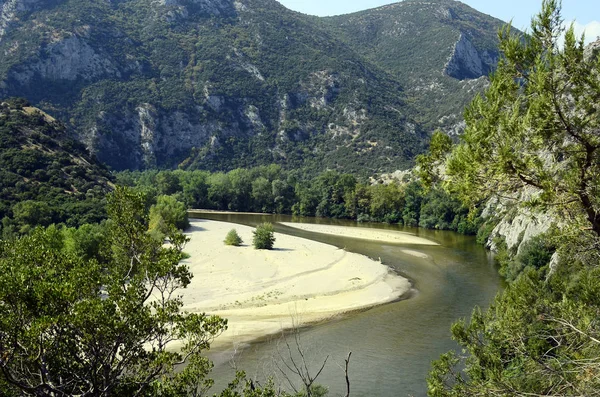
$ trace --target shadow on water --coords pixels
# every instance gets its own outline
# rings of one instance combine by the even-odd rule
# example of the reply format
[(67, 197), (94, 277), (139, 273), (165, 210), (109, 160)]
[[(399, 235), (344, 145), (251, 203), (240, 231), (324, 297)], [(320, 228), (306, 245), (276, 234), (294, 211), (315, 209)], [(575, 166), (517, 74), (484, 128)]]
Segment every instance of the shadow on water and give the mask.
[[(318, 365), (327, 354), (331, 358), (317, 382), (328, 386), (332, 396), (345, 394), (345, 383), (343, 365), (347, 353), (351, 350), (350, 375), (353, 396), (426, 396), (426, 379), (431, 361), (438, 358), (440, 354), (457, 348), (450, 335), (450, 325), (458, 319), (468, 317), (475, 306), (487, 307), (495, 295), (503, 286), (490, 254), (471, 237), (449, 232), (410, 228), (394, 225), (314, 218), (300, 218), (280, 215), (228, 214), (201, 214), (202, 218), (254, 226), (266, 221), (273, 223), (276, 232), (297, 236), (333, 245), (380, 260), (395, 271), (411, 280), (414, 290), (410, 298), (366, 310), (335, 317), (324, 323), (303, 329), (300, 335), (303, 346), (313, 358), (313, 365)], [(278, 356), (276, 339), (267, 339), (229, 351), (213, 351), (210, 357), (216, 362), (213, 374), (218, 388), (225, 385), (235, 376), (229, 358), (234, 357), (236, 368), (243, 369), (252, 377), (261, 379), (278, 374), (272, 361)], [(299, 222), (403, 231), (437, 242), (440, 246), (429, 246), (385, 243), (309, 232), (278, 224), (277, 222)]]

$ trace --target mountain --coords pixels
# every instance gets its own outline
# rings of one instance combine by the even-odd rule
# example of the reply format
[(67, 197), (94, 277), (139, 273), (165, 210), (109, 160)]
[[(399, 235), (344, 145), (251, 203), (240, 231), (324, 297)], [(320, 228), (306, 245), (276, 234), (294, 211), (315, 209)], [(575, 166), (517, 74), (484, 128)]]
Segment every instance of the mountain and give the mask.
[(449, 132), (460, 131), (459, 125), (462, 120), (462, 111), (476, 93), (482, 90), (487, 84), (487, 76), (494, 70), (499, 58), (498, 43), (498, 32), (506, 23), (482, 13), (458, 1), (446, 0), (429, 1), (415, 0), (405, 0), (401, 2), (352, 14), (323, 18), (323, 22), (352, 49), (397, 78), (403, 85), (416, 113), (415, 118), (427, 129), (441, 128)]
[(64, 126), (47, 114), (21, 100), (11, 100), (0, 103), (0, 218), (9, 217), (14, 220), (2, 219), (2, 227), (6, 228), (16, 221), (18, 227), (36, 224), (47, 225), (51, 223), (66, 222), (70, 227), (90, 222), (97, 222), (105, 216), (103, 200), (106, 192), (112, 189), (112, 177), (107, 169), (89, 156), (84, 146), (73, 139)]
[[(338, 169), (342, 171), (372, 173), (409, 167), (415, 155), (425, 148), (428, 135), (435, 126), (457, 124), (461, 107), (485, 81), (475, 78), (490, 71), (497, 56), (491, 35), (495, 34), (496, 22), (459, 3), (442, 0), (426, 2), (411, 1), (348, 16), (329, 19), (315, 18), (291, 11), (271, 0), (0, 0), (0, 93), (0, 97), (23, 96), (53, 116), (67, 121), (87, 148), (102, 161), (117, 170), (175, 166), (216, 170), (277, 162), (289, 168)], [(401, 26), (405, 22), (411, 39), (390, 35), (390, 26)], [(479, 68), (471, 64), (475, 53), (483, 60)], [(445, 123), (438, 120), (441, 115), (452, 114)], [(364, 24), (364, 36), (354, 32)]]

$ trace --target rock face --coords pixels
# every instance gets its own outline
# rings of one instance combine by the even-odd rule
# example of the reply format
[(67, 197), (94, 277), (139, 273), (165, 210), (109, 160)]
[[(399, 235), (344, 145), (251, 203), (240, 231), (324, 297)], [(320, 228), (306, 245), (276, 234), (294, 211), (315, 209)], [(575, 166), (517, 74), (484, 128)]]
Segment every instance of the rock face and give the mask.
[[(191, 148), (205, 146), (212, 137), (224, 132), (220, 130), (218, 124), (209, 122), (203, 123), (193, 119), (193, 115), (182, 112), (165, 113), (161, 114), (153, 105), (146, 103), (140, 105), (130, 113), (116, 117), (99, 118), (96, 125), (86, 132), (86, 142), (98, 155), (99, 160), (113, 165), (121, 169), (127, 169), (150, 168), (165, 164), (177, 159), (181, 160), (185, 158)], [(119, 137), (103, 134), (99, 132), (108, 128), (120, 131)]]
[(100, 76), (121, 77), (118, 69), (107, 56), (98, 54), (82, 37), (71, 36), (48, 45), (35, 60), (11, 71), (9, 79), (21, 85), (32, 85), (36, 79), (55, 81), (61, 81), (92, 80)]
[(189, 12), (216, 17), (231, 16), (235, 15), (236, 8), (232, 0), (156, 0), (159, 5), (171, 7), (180, 7), (183, 11), (185, 16), (189, 15)]
[[(499, 220), (496, 226), (492, 231), (485, 246), (494, 251), (498, 248), (494, 240), (498, 237), (502, 238), (506, 243), (508, 249), (518, 254), (524, 243), (528, 241), (533, 237), (546, 232), (554, 225), (559, 224), (559, 219), (551, 213), (543, 212), (535, 212), (526, 208), (514, 208), (513, 201), (505, 198), (501, 199), (493, 198), (488, 203), (482, 214), (483, 218), (495, 218)], [(522, 202), (529, 199), (538, 193), (535, 188), (527, 187), (518, 193)]]
[(461, 33), (459, 39), (455, 45), (451, 56), (443, 71), (448, 75), (459, 80), (470, 79), (476, 79), (490, 73), (495, 67), (498, 60), (497, 55), (491, 55), (487, 50), (480, 55), (477, 49), (465, 35)]
[(599, 37), (596, 41), (591, 43), (587, 46), (586, 47), (584, 51), (584, 56), (586, 59), (593, 58), (597, 58), (600, 54), (600, 39)]
[[(11, 26), (16, 20), (18, 14), (23, 13), (30, 12), (44, 5), (45, 0), (0, 0), (0, 42), (3, 37), (8, 31)], [(49, 0), (47, 2), (51, 4), (52, 0)]]
[(420, 117), (429, 130), (441, 129), (451, 135), (459, 127), (465, 105), (485, 86), (479, 79), (485, 79), (496, 66), (499, 57), (497, 33), (504, 23), (454, 0), (405, 0), (400, 2), (365, 11), (328, 18), (324, 20), (351, 48), (399, 78), (420, 113)]
[(522, 245), (533, 237), (547, 232), (555, 221), (555, 218), (547, 214), (536, 214), (523, 210), (515, 216), (507, 216), (503, 217), (499, 224), (493, 230), (487, 245), (494, 252), (497, 248), (493, 240), (496, 237), (503, 237), (509, 249), (512, 250), (518, 254), (520, 252)]

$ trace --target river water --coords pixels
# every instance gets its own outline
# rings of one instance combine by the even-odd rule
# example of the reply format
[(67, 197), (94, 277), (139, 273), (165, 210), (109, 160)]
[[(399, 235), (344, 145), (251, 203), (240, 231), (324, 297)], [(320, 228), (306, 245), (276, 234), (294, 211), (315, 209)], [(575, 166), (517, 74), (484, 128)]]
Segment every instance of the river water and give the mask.
[[(313, 375), (328, 356), (327, 364), (316, 382), (327, 386), (331, 396), (345, 395), (346, 386), (343, 367), (348, 352), (352, 352), (349, 368), (352, 396), (426, 396), (426, 378), (432, 361), (441, 354), (459, 347), (451, 340), (450, 325), (458, 319), (468, 317), (475, 306), (487, 307), (502, 287), (502, 282), (489, 252), (475, 242), (475, 238), (451, 232), (426, 230), (392, 225), (364, 223), (316, 218), (298, 218), (289, 216), (244, 214), (203, 214), (193, 216), (254, 226), (265, 221), (274, 223), (275, 231), (334, 245), (381, 261), (412, 282), (414, 291), (407, 299), (339, 317), (330, 321), (302, 329), (299, 333), (299, 339)], [(234, 351), (213, 351), (209, 355), (216, 364), (212, 376), (216, 381), (216, 388), (226, 385), (234, 376), (234, 368), (243, 369), (254, 379), (264, 379), (273, 375), (282, 386), (286, 384), (276, 365), (283, 367), (282, 358), (288, 355), (285, 345), (278, 341), (277, 336), (246, 346), (240, 346)], [(277, 222), (303, 222), (406, 231), (437, 242), (440, 246), (402, 245), (367, 241), (303, 231), (277, 224)], [(427, 259), (408, 254), (402, 250), (418, 251), (428, 255)]]

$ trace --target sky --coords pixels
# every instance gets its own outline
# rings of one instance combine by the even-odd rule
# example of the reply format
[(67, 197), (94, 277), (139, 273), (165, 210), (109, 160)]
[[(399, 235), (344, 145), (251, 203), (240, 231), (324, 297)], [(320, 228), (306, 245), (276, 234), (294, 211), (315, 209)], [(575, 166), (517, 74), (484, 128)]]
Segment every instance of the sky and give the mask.
[[(541, 8), (542, 0), (460, 0), (464, 3), (480, 11), (505, 21), (512, 21), (514, 27), (524, 30), (529, 27), (531, 19)], [(376, 7), (397, 2), (393, 0), (277, 0), (289, 9), (312, 15), (327, 16), (344, 14)], [(562, 0), (562, 17), (568, 25), (575, 20), (575, 29), (577, 34), (586, 33), (586, 42), (594, 41), (600, 34), (600, 0)]]

